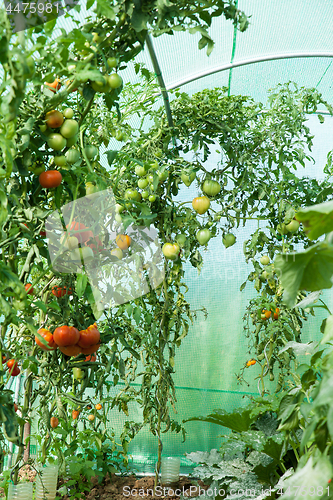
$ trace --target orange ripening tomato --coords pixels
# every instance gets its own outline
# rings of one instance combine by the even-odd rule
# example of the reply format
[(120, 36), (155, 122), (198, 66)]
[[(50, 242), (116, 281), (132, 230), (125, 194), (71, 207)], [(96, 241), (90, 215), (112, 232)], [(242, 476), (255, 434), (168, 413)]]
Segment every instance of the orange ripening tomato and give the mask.
[(7, 359), (5, 355), (3, 353), (2, 358), (2, 364), (6, 363), (7, 361)]
[(34, 287), (33, 289), (32, 284), (28, 283), (25, 285), (25, 289), (28, 295), (29, 293), (29, 295), (33, 294), (34, 290)]
[(41, 347), (42, 350), (47, 351), (51, 351), (57, 349), (57, 346), (54, 340), (53, 335), (49, 330), (42, 328), (38, 330), (38, 332), (47, 342), (49, 347), (46, 346), (41, 342), (37, 336), (35, 336), (35, 341), (38, 346)]
[(81, 349), (76, 343), (76, 345), (72, 345), (60, 347), (59, 346), (59, 350), (64, 354), (68, 356), (76, 356), (81, 353)]
[(59, 421), (57, 417), (51, 417), (50, 422), (51, 427), (54, 428), (58, 427), (59, 423)]
[(45, 118), (46, 125), (50, 128), (60, 128), (64, 121), (64, 117), (62, 113), (61, 112), (56, 110), (53, 110), (46, 113)]
[(275, 320), (277, 320), (279, 316), (279, 312), (280, 312), (279, 308), (276, 308), (276, 309), (273, 316)]
[(98, 344), (100, 340), (100, 333), (97, 328), (97, 324), (92, 324), (94, 325), (91, 325), (85, 330), (80, 331), (80, 338), (78, 342), (78, 345), (83, 348), (85, 348)]
[(14, 411), (17, 412), (18, 408), (18, 406), (14, 401)]
[(96, 410), (101, 410), (102, 409), (102, 405), (99, 403), (95, 405)]
[(60, 347), (71, 346), (76, 345), (80, 338), (80, 334), (78, 330), (74, 327), (65, 325), (57, 328), (56, 329), (53, 334), (53, 337), (56, 344)]
[(55, 79), (54, 82), (50, 83), (45, 82), (45, 85), (53, 92), (55, 92), (60, 89), (62, 84), (61, 84), (59, 79)]
[(72, 413), (72, 419), (75, 420), (78, 418), (80, 412), (77, 410), (73, 410)]
[(262, 313), (265, 317), (265, 319), (269, 319), (271, 315), (271, 311), (264, 309), (263, 309)]
[(85, 348), (81, 348), (81, 352), (86, 355), (95, 353), (99, 348), (100, 346), (100, 344), (96, 344)]
[(131, 244), (131, 239), (128, 235), (120, 234), (116, 236), (116, 240), (115, 240), (118, 247), (122, 250), (127, 250)]
[(95, 420), (95, 416), (93, 414), (89, 414), (91, 415), (88, 415), (88, 420), (92, 422)]
[(96, 360), (96, 355), (88, 355), (87, 357), (86, 355), (85, 361), (95, 362)]

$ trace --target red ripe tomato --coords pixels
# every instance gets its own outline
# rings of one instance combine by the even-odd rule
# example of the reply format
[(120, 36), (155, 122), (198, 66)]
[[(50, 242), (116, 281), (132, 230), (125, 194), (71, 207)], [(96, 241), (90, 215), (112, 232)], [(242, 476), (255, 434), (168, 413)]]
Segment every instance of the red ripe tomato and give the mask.
[(95, 322), (94, 324), (89, 326), (86, 330), (80, 331), (80, 338), (78, 342), (78, 345), (83, 348), (85, 348), (98, 344), (100, 340), (100, 334), (97, 328), (97, 326)]
[(80, 334), (78, 330), (74, 327), (70, 326), (63, 326), (56, 328), (56, 329), (53, 334), (53, 337), (56, 344), (60, 347), (72, 346), (78, 343), (78, 342), (80, 338)]
[[(93, 234), (92, 231), (88, 230), (84, 224), (76, 222), (77, 221), (72, 221), (71, 225), (70, 226), (70, 231), (68, 231), (68, 237), (73, 236), (75, 236), (81, 244), (86, 242), (87, 241), (91, 238), (93, 238)], [(69, 224), (65, 227), (68, 229)]]
[(46, 232), (44, 231), (40, 231), (40, 233), (39, 233), (41, 237), (46, 237)]
[(2, 355), (2, 364), (6, 363), (7, 361), (7, 359), (5, 355)]
[(67, 294), (71, 294), (73, 289), (69, 288), (68, 291), (66, 287), (62, 287), (56, 286), (52, 288), (52, 294), (58, 298), (60, 298)]
[(61, 173), (56, 170), (47, 170), (49, 171), (42, 172), (39, 177), (39, 182), (42, 187), (47, 189), (54, 188), (60, 185), (62, 181), (62, 177)]
[(14, 409), (16, 413), (18, 409), (18, 406), (14, 401)]
[(95, 362), (96, 360), (96, 355), (88, 355), (87, 357), (86, 355), (85, 361)]
[(40, 348), (45, 351), (49, 351), (56, 350), (57, 346), (54, 340), (53, 335), (49, 330), (42, 328), (38, 330), (38, 332), (47, 342), (49, 346), (50, 347), (45, 346), (39, 339), (36, 335), (35, 337), (35, 341)]
[(56, 417), (51, 417), (50, 422), (51, 427), (54, 428), (58, 427), (59, 423), (59, 419)]
[(28, 283), (25, 285), (25, 289), (28, 295), (29, 293), (29, 295), (33, 294), (34, 290), (34, 287), (33, 289), (32, 284)]
[(100, 346), (100, 344), (95, 344), (97, 345), (92, 345), (88, 347), (84, 348), (81, 348), (81, 352), (86, 355), (95, 353), (98, 350)]
[(13, 359), (12, 359), (7, 362), (7, 366), (9, 370), (11, 376), (15, 376), (19, 375), (20, 371), (19, 366), (18, 368), (18, 363)]
[(74, 356), (74, 357), (81, 353), (81, 348), (76, 344), (77, 345), (72, 345), (59, 347), (59, 350), (64, 354), (68, 356)]

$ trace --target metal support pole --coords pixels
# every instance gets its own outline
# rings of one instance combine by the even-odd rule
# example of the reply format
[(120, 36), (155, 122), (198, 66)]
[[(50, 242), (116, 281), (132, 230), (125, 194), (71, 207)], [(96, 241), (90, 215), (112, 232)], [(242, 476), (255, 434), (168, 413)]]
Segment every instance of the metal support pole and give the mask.
[(164, 81), (158, 61), (153, 45), (152, 40), (150, 35), (148, 34), (146, 38), (146, 42), (149, 53), (153, 66), (158, 83), (160, 87), (162, 96), (164, 101), (164, 105), (167, 117), (169, 127), (173, 128), (174, 126), (173, 121), (168, 94), (165, 85)]

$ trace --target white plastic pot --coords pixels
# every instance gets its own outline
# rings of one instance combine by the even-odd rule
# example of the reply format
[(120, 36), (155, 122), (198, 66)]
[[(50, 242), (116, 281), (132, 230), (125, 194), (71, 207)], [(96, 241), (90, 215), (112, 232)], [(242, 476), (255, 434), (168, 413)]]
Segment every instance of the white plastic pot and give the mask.
[(13, 482), (9, 483), (8, 494), (8, 500), (32, 500), (33, 494), (33, 484), (32, 482), (20, 483), (14, 486)]
[(161, 460), (161, 483), (166, 485), (177, 482), (179, 479), (180, 462), (180, 458), (174, 457), (163, 457)]
[(56, 495), (57, 486), (58, 478), (58, 465), (49, 465), (39, 470), (40, 474), (36, 479), (36, 487), (35, 500), (42, 500), (45, 498), (48, 500), (54, 500)]

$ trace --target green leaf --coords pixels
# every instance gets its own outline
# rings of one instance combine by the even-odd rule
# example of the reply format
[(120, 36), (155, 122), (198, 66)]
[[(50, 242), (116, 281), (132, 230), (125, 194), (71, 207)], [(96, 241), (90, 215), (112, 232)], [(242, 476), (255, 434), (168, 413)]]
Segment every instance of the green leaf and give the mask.
[(331, 201), (315, 205), (299, 210), (296, 214), (296, 219), (303, 224), (305, 232), (310, 240), (314, 240), (322, 235), (333, 231), (333, 200)]
[(293, 475), (284, 481), (283, 487), (285, 492), (283, 496), (283, 500), (309, 500), (313, 498), (312, 492), (315, 491), (319, 488), (327, 485), (328, 480), (332, 477), (333, 470), (332, 469), (332, 465), (326, 456), (320, 456), (315, 465), (313, 456), (311, 456), (304, 467), (298, 467)]
[(326, 288), (331, 288), (333, 284), (331, 280), (333, 272), (333, 246), (324, 242), (316, 244), (302, 252), (298, 253), (280, 254), (276, 257), (274, 264), (276, 272), (284, 289), (284, 301), (290, 307), (294, 307), (296, 297), (298, 290), (317, 291)]
[(118, 151), (109, 150), (103, 153), (107, 155), (108, 162), (110, 167), (116, 158), (118, 153)]
[(252, 409), (250, 408), (238, 408), (233, 413), (229, 413), (222, 409), (218, 410), (211, 414), (206, 417), (193, 417), (189, 419), (184, 420), (183, 422), (194, 421), (201, 421), (213, 423), (229, 428), (237, 432), (247, 431), (254, 420), (250, 416)]
[(77, 294), (79, 298), (81, 298), (85, 292), (88, 281), (88, 279), (87, 275), (82, 274), (78, 274), (75, 289)]
[(329, 342), (333, 340), (333, 315), (331, 315), (326, 318), (325, 328), (324, 331), (324, 335), (321, 341), (322, 344)]

